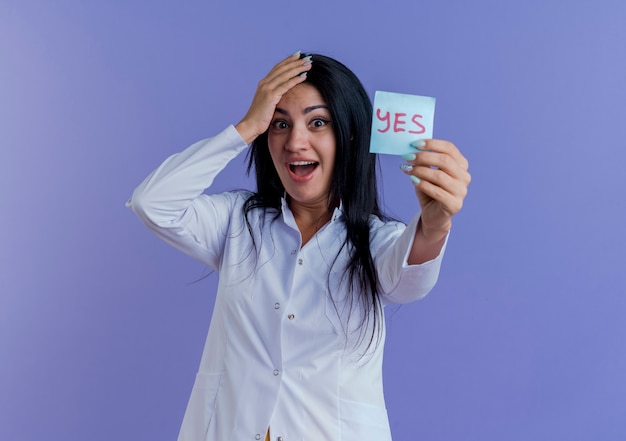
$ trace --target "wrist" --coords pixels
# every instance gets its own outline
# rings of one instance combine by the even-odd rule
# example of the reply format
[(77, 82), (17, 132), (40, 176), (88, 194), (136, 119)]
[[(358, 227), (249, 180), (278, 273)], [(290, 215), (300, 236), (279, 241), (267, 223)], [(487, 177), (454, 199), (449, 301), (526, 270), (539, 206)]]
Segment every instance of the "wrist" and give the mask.
[(412, 247), (408, 257), (407, 262), (410, 265), (422, 264), (437, 258), (443, 248), (449, 228), (441, 228), (425, 229), (421, 219), (420, 219), (415, 235)]
[(238, 132), (241, 137), (247, 144), (251, 144), (259, 135), (253, 126), (244, 119), (234, 126)]
[(418, 227), (418, 233), (420, 233), (427, 242), (431, 242), (433, 243), (442, 241), (450, 231), (452, 224), (451, 220), (442, 225), (432, 226), (425, 225), (421, 218)]

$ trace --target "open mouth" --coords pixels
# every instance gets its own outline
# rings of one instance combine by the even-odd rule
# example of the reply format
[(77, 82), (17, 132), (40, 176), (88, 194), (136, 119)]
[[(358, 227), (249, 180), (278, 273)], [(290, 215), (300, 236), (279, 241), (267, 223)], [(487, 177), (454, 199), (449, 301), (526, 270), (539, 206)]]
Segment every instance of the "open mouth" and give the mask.
[(294, 175), (299, 177), (303, 177), (307, 176), (312, 173), (319, 164), (318, 162), (310, 161), (295, 161), (297, 162), (292, 162), (288, 164), (290, 170)]

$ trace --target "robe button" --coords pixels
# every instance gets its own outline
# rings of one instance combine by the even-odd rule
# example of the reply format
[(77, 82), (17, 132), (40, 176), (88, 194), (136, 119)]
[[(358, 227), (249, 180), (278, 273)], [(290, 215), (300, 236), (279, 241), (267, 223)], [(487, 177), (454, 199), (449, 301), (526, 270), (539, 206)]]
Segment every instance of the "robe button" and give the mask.
[(303, 259), (298, 259), (298, 264), (301, 265), (303, 264)]
[(282, 436), (278, 436), (280, 437), (277, 437), (277, 441), (283, 441), (283, 437)]
[(275, 369), (273, 372), (274, 376), (278, 376), (280, 372), (278, 369)]
[(276, 303), (275, 302), (274, 307), (276, 310), (280, 308), (280, 303)]
[(256, 440), (260, 440), (261, 438), (261, 434), (257, 433), (255, 436), (255, 438)]
[(295, 317), (296, 316), (292, 313), (293, 314), (289, 314), (288, 317), (289, 320), (293, 320)]

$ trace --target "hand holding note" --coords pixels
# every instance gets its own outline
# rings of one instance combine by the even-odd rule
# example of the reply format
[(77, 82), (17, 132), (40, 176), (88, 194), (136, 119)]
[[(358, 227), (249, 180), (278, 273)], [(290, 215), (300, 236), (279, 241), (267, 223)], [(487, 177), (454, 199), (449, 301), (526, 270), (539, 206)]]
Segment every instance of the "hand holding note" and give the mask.
[(409, 264), (422, 263), (436, 257), (451, 226), (451, 219), (461, 209), (471, 178), (468, 169), (468, 162), (455, 145), (447, 141), (433, 139), (433, 130), (435, 98), (420, 96), (377, 91), (375, 95), (371, 133), (370, 152), (399, 155), (407, 162), (400, 167), (411, 178), (421, 209), (420, 222), (408, 260)]

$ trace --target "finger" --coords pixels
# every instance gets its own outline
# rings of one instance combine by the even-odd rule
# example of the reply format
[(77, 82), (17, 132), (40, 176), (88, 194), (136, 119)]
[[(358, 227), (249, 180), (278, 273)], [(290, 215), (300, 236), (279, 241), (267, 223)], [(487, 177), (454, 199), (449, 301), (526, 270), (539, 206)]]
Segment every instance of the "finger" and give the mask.
[(282, 95), (292, 88), (294, 86), (306, 80), (307, 72), (311, 69), (312, 65), (310, 63), (306, 65), (299, 65), (283, 73), (267, 85), (272, 90)]
[[(403, 159), (407, 162), (411, 169), (416, 169), (420, 168), (425, 169), (430, 169), (439, 171), (448, 175), (455, 179), (466, 181), (470, 174), (454, 159), (449, 154), (421, 150), (415, 153), (403, 155)], [(404, 171), (410, 171), (407, 166), (402, 166)]]
[(271, 69), (266, 76), (266, 78), (273, 76), (282, 71), (284, 71), (285, 67), (292, 63), (296, 62), (300, 59), (301, 53), (299, 51), (294, 54), (282, 60), (275, 65)]
[(443, 170), (429, 167), (413, 166), (411, 171), (411, 175), (417, 177), (422, 182), (426, 182), (441, 188), (447, 193), (463, 198), (467, 195), (469, 180), (469, 173), (464, 171), (465, 175), (459, 178), (451, 176)]
[(469, 185), (471, 180), (471, 176), (467, 169), (460, 165), (457, 161), (446, 154), (425, 152), (417, 154), (413, 166), (423, 174), (426, 176), (434, 174), (437, 176), (441, 176), (445, 174), (456, 180), (460, 181), (465, 185)]
[(293, 56), (288, 58), (274, 67), (263, 80), (261, 80), (260, 85), (266, 85), (267, 87), (274, 88), (289, 81), (291, 79), (311, 69), (312, 63), (311, 57), (299, 58), (299, 56)]
[(282, 60), (273, 67), (270, 72), (275, 72), (279, 70), (285, 66), (291, 63), (296, 62), (299, 60), (303, 60), (302, 54), (301, 51), (298, 51), (292, 55), (289, 56)]
[(463, 169), (468, 170), (469, 168), (469, 163), (468, 161), (454, 144), (448, 141), (435, 139), (418, 140), (411, 144), (417, 151), (421, 152), (426, 151), (435, 152), (448, 155), (456, 161)]
[(418, 190), (421, 188), (420, 183), (425, 182), (441, 188), (447, 193), (463, 198), (468, 194), (469, 173), (465, 172), (468, 175), (460, 178), (456, 178), (451, 176), (447, 173), (440, 169), (428, 167), (417, 166), (405, 163), (401, 165), (401, 169), (410, 176), (413, 183)]
[[(421, 156), (426, 156), (428, 152), (422, 152), (424, 153), (414, 154), (415, 159), (410, 163), (401, 164), (401, 168), (406, 174), (410, 176), (417, 190), (429, 189), (428, 196), (438, 200), (446, 194), (458, 198), (462, 201), (466, 197), (471, 179), (469, 172), (461, 169), (457, 166), (455, 172), (451, 174), (442, 168), (430, 166), (432, 161), (425, 161), (426, 165), (418, 165), (421, 161), (417, 158)], [(438, 153), (429, 153), (436, 157), (445, 155)], [(434, 187), (439, 189), (438, 191)]]
[[(449, 155), (459, 162), (462, 166), (467, 163), (467, 159), (462, 155), (460, 151), (456, 146), (456, 145), (449, 141), (436, 139), (427, 139), (423, 141), (423, 147), (417, 149), (427, 151), (436, 152)], [(412, 145), (416, 145), (413, 142)]]
[(438, 203), (443, 211), (449, 215), (452, 216), (459, 212), (462, 208), (465, 195), (456, 194), (451, 192), (446, 189), (426, 180), (421, 180), (418, 184), (414, 183), (416, 189), (424, 195), (430, 198)]
[(300, 65), (297, 67), (283, 72), (278, 76), (271, 78), (266, 78), (259, 83), (257, 93), (262, 100), (264, 98), (269, 100), (272, 105), (276, 105), (279, 102), (283, 95), (296, 85), (306, 81), (306, 72), (311, 68), (310, 64), (306, 66)]

